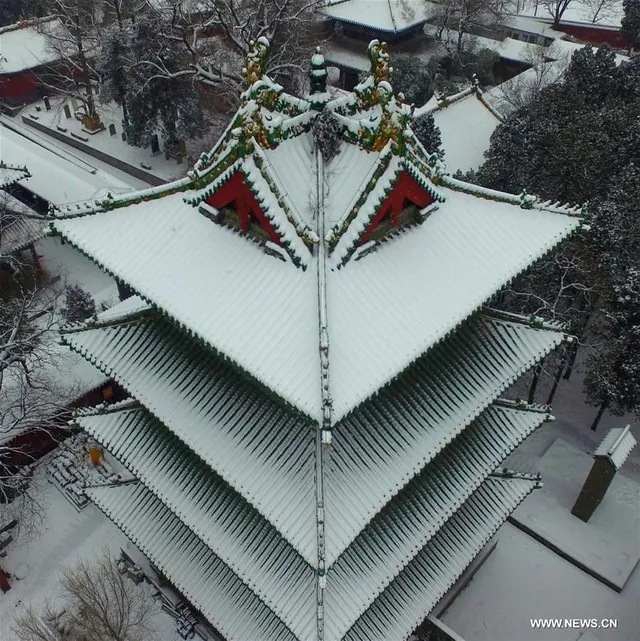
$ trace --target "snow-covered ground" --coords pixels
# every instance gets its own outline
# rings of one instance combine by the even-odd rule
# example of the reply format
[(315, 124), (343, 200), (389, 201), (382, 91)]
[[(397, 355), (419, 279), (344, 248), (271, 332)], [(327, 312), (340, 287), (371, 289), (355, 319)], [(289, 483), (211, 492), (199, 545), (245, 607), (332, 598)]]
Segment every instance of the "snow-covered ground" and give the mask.
[(598, 629), (593, 631), (598, 641), (631, 641), (640, 637), (640, 611), (638, 607), (638, 596), (640, 592), (640, 569), (636, 568), (623, 592), (619, 594), (583, 572), (510, 524), (506, 524), (500, 531), (498, 545), (467, 587), (440, 618), (448, 626), (468, 641), (575, 641), (584, 633), (585, 629), (533, 629), (529, 620), (536, 618), (552, 618), (617, 619), (617, 629)]
[[(89, 147), (115, 157), (131, 165), (145, 170), (157, 177), (167, 181), (183, 176), (190, 167), (184, 160), (180, 165), (173, 159), (166, 159), (164, 153), (152, 154), (150, 149), (131, 146), (122, 140), (122, 114), (117, 106), (111, 103), (99, 106), (101, 120), (105, 126), (105, 130), (94, 134), (89, 134), (83, 130), (82, 123), (73, 116), (73, 105), (64, 98), (57, 97), (50, 100), (51, 109), (47, 111), (43, 102), (39, 102), (29, 106), (21, 112), (21, 116), (26, 120), (32, 119), (39, 124), (50, 128), (73, 141), (72, 133), (83, 138), (82, 143)], [(72, 117), (67, 120), (64, 110), (65, 105), (70, 106)], [(116, 135), (111, 136), (109, 128), (113, 124), (116, 129)]]
[[(81, 559), (91, 562), (106, 548), (116, 559), (122, 549), (134, 558), (142, 555), (116, 527), (91, 503), (79, 512), (50, 480), (42, 464), (36, 473), (35, 480), (39, 487), (38, 497), (45, 510), (41, 532), (28, 542), (19, 537), (7, 547), (7, 557), (2, 560), (2, 566), (11, 576), (11, 590), (5, 594), (0, 594), (0, 640), (5, 641), (15, 641), (15, 636), (11, 630), (15, 616), (28, 604), (38, 608), (49, 599), (55, 600), (59, 589), (59, 575), (65, 568), (72, 567)], [(179, 641), (180, 637), (176, 633), (173, 618), (161, 611), (154, 621), (158, 632), (157, 641)]]
[[(559, 556), (511, 524), (507, 524), (499, 531), (497, 548), (457, 599), (440, 618), (448, 626), (468, 641), (575, 641), (586, 631), (577, 629), (531, 629), (530, 618), (577, 618), (618, 619), (618, 628), (592, 630), (594, 638), (584, 637), (580, 641), (629, 641), (640, 638), (640, 566), (636, 566), (619, 594)], [(550, 447), (560, 438), (582, 453), (592, 453), (610, 428), (630, 423), (636, 438), (640, 437), (640, 423), (631, 415), (616, 417), (606, 411), (595, 433), (588, 428), (598, 410), (586, 403), (582, 390), (588, 348), (581, 348), (574, 371), (569, 381), (562, 380), (553, 402), (555, 421), (545, 424), (526, 440), (506, 462), (510, 467), (531, 472), (540, 470), (548, 480), (546, 487), (533, 493), (519, 509), (530, 512), (527, 502), (543, 502), (540, 510), (549, 506), (540, 493), (549, 492), (565, 512), (558, 519), (575, 519), (569, 513), (580, 486), (579, 478), (571, 474), (575, 452), (568, 460), (555, 456), (544, 458)], [(602, 549), (587, 549), (587, 553), (601, 554), (600, 565), (612, 551), (606, 548), (618, 543), (626, 528), (626, 544), (640, 541), (639, 533), (628, 529), (640, 511), (640, 447), (636, 447), (620, 471), (611, 489), (633, 513), (622, 524), (616, 523), (616, 507), (605, 499), (591, 519)], [(538, 402), (546, 401), (551, 383), (550, 378), (543, 378), (536, 396)], [(526, 376), (508, 395), (523, 395), (530, 379)], [(536, 515), (548, 521), (554, 517), (548, 513)], [(585, 541), (577, 541), (575, 548), (585, 547)], [(553, 529), (558, 523), (546, 523)], [(580, 473), (586, 475), (584, 466)], [(613, 565), (608, 571), (615, 572)]]

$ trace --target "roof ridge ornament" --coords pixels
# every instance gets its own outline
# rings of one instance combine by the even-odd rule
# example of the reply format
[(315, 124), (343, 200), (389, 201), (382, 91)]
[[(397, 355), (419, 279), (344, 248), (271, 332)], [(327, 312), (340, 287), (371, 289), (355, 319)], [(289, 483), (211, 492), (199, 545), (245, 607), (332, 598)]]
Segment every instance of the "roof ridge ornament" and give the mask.
[(376, 39), (372, 39), (367, 48), (367, 54), (371, 62), (370, 73), (374, 80), (375, 84), (382, 82), (390, 82), (393, 69), (390, 65), (390, 56), (388, 50), (388, 46), (386, 42), (381, 42)]
[(266, 67), (271, 47), (269, 40), (263, 36), (256, 41), (250, 41), (246, 59), (246, 66), (243, 70), (249, 88), (256, 82), (262, 79), (266, 72)]
[(311, 58), (311, 62), (309, 74), (310, 82), (310, 93), (313, 94), (326, 92), (326, 85), (328, 73), (327, 71), (325, 58), (322, 54), (319, 46), (317, 46), (314, 53)]

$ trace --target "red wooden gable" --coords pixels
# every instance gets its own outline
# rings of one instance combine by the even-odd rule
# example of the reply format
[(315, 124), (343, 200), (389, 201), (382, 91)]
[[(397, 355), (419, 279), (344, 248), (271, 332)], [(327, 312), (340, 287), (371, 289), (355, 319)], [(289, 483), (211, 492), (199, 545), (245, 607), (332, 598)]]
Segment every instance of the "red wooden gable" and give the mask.
[(247, 234), (251, 223), (257, 223), (265, 230), (273, 242), (282, 245), (282, 241), (278, 233), (268, 219), (253, 193), (245, 181), (242, 173), (238, 171), (222, 186), (204, 202), (218, 210), (229, 206), (233, 206), (240, 219), (242, 233)]
[(414, 205), (422, 209), (435, 201), (432, 195), (427, 191), (407, 172), (401, 172), (398, 176), (391, 192), (383, 202), (378, 211), (359, 240), (359, 244), (367, 243), (373, 232), (388, 215), (391, 219), (392, 228), (397, 225), (399, 215), (409, 203)]

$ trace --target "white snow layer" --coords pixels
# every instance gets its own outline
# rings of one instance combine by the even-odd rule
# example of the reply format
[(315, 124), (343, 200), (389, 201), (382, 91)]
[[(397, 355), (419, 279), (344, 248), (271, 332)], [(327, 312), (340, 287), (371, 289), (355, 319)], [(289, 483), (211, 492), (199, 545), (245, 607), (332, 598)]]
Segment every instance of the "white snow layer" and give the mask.
[(444, 160), (448, 171), (452, 173), (458, 170), (465, 172), (471, 169), (477, 169), (484, 161), (484, 152), (489, 149), (491, 136), (500, 121), (473, 93), (439, 110), (432, 111), (436, 125), (440, 128), (442, 139), (442, 145), (445, 152)]
[[(317, 420), (321, 419), (316, 260), (310, 256), (310, 266), (305, 272), (266, 255), (261, 248), (228, 229), (215, 225), (182, 200), (181, 193), (119, 210), (55, 222), (55, 228), (106, 269), (130, 284), (134, 289), (296, 407)], [(366, 258), (327, 273), (327, 290), (333, 407), (336, 421), (405, 369), (408, 364), (440, 340), (501, 287), (577, 227), (578, 219), (541, 211), (529, 210), (445, 189), (447, 201), (419, 227), (387, 243)]]

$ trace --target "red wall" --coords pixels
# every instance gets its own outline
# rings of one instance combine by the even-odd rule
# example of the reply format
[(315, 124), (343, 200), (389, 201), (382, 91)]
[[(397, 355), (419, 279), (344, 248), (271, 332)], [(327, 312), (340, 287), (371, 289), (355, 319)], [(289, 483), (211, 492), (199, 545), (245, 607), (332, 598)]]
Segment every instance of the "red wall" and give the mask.
[(206, 200), (207, 204), (217, 209), (221, 209), (234, 203), (241, 220), (242, 232), (247, 234), (252, 216), (265, 229), (274, 243), (282, 245), (280, 237), (265, 215), (256, 198), (245, 181), (242, 173), (238, 171), (231, 178)]
[(367, 242), (373, 232), (388, 213), (390, 213), (393, 227), (397, 224), (397, 219), (404, 206), (405, 201), (409, 201), (421, 209), (434, 202), (434, 198), (425, 190), (421, 186), (411, 175), (405, 172), (401, 172), (398, 177), (390, 193), (382, 203), (379, 210), (372, 220), (360, 239), (359, 244), (363, 244)]
[(623, 49), (627, 49), (630, 44), (629, 40), (618, 31), (601, 29), (596, 25), (562, 25), (558, 26), (560, 30), (582, 41), (594, 44), (608, 44), (615, 48)]
[(20, 74), (0, 76), (0, 99), (6, 99), (13, 102), (18, 102), (30, 99), (36, 97), (38, 92), (38, 88), (34, 74), (28, 71)]

